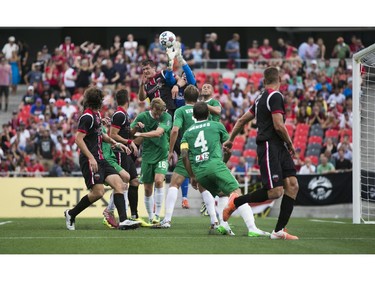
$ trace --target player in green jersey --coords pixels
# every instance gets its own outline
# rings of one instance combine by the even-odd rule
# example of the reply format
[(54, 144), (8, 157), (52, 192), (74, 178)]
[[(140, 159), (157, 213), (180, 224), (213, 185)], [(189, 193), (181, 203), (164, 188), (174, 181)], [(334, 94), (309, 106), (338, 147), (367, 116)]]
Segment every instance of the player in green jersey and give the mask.
[(210, 117), (209, 118), (214, 121), (220, 122), (220, 117), (222, 108), (220, 102), (217, 100), (213, 98), (213, 96), (214, 90), (212, 85), (210, 84), (203, 84), (199, 98), (199, 101), (203, 101), (208, 105), (208, 109), (210, 113)]
[[(163, 185), (168, 168), (169, 135), (172, 125), (172, 116), (166, 112), (166, 106), (163, 100), (159, 98), (154, 98), (151, 102), (151, 110), (140, 113), (130, 125), (131, 132), (136, 137), (142, 137), (143, 139), (142, 159), (141, 168), (141, 176), (140, 181), (144, 182), (145, 194), (144, 202), (149, 216), (149, 220), (154, 223), (160, 223), (160, 213), (164, 196), (163, 191)], [(153, 196), (153, 185), (155, 182), (155, 200)], [(155, 202), (155, 213), (153, 212), (154, 204), (154, 200)]]
[[(194, 85), (188, 85), (184, 91), (184, 97), (186, 105), (179, 108), (175, 111), (173, 126), (170, 137), (168, 161), (173, 161), (174, 149), (179, 133), (183, 134), (189, 127), (195, 123), (193, 116), (193, 109), (194, 105), (197, 101), (199, 95), (199, 91)], [(172, 175), (171, 181), (168, 190), (165, 205), (165, 217), (158, 227), (165, 228), (170, 228), (172, 216), (178, 194), (178, 190), (181, 186), (185, 179), (189, 177), (180, 156)], [(199, 189), (206, 204), (209, 208), (209, 213), (211, 220), (212, 229), (215, 230), (214, 226), (218, 227), (218, 222), (215, 210), (215, 202), (210, 192), (201, 187)]]
[[(209, 113), (210, 111), (209, 119), (215, 121), (220, 122), (221, 116), (220, 118), (222, 108), (220, 102), (217, 100), (213, 98), (214, 89), (212, 85), (207, 83), (202, 85), (201, 93), (198, 99), (200, 101), (204, 101), (208, 105)], [(228, 201), (228, 197), (224, 196), (222, 197), (216, 197), (217, 202), (216, 206), (220, 209), (226, 205)], [(200, 210), (202, 214), (207, 215), (208, 212), (206, 204), (202, 202), (201, 210)]]
[[(237, 181), (231, 173), (225, 163), (229, 159), (230, 155), (228, 148), (224, 150), (224, 162), (223, 159), (223, 152), (222, 145), (229, 137), (228, 133), (222, 123), (208, 120), (209, 112), (208, 105), (204, 102), (198, 102), (194, 105), (193, 112), (193, 116), (198, 121), (185, 132), (181, 141), (181, 154), (186, 169), (192, 181), (193, 186), (200, 184), (210, 191), (213, 196), (219, 196), (224, 195), (229, 196), (233, 191), (241, 195), (241, 190)], [(253, 237), (264, 236), (268, 236), (271, 234), (261, 230), (256, 227), (254, 217), (251, 208), (248, 204), (244, 204), (236, 209), (243, 219), (248, 229), (248, 236)]]
[[(102, 148), (104, 159), (106, 159), (109, 164), (118, 172), (123, 182), (124, 186), (124, 196), (125, 204), (127, 201), (128, 184), (130, 177), (129, 173), (122, 168), (118, 163), (116, 157), (110, 144), (103, 142), (102, 144)], [(113, 195), (114, 193), (112, 192), (107, 208), (111, 214), (107, 219), (103, 219), (103, 224), (111, 228), (117, 228), (118, 224), (115, 218), (114, 213), (115, 206), (114, 204)], [(128, 147), (124, 145), (125, 153), (130, 154), (131, 152)], [(104, 126), (102, 126), (102, 132), (107, 134), (107, 128)]]

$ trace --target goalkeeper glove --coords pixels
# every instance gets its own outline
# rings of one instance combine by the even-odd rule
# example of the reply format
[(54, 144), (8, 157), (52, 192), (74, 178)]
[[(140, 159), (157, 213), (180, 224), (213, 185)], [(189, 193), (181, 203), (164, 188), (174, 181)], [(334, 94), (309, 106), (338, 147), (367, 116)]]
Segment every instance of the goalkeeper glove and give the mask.
[(170, 70), (173, 70), (173, 67), (174, 59), (176, 55), (176, 50), (172, 47), (166, 49), (166, 53), (168, 60), (167, 68)]
[(181, 44), (180, 42), (176, 41), (174, 44), (174, 48), (176, 52), (177, 59), (181, 67), (182, 66), (187, 64), (187, 63), (184, 59), (182, 55)]

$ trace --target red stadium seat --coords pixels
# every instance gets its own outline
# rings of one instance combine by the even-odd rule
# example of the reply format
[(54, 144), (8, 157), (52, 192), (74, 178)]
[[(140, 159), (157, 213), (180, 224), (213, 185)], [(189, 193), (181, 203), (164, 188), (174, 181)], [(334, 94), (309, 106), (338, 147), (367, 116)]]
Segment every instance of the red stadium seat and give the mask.
[(241, 143), (245, 143), (246, 141), (245, 137), (241, 135), (239, 135), (235, 137), (233, 143), (237, 143), (235, 142)]
[(311, 136), (308, 140), (309, 143), (315, 143), (322, 144), (323, 140), (322, 137), (316, 136)]
[(233, 79), (229, 78), (224, 78), (223, 77), (222, 82), (227, 85), (230, 89), (232, 89), (233, 81)]
[(338, 138), (339, 136), (339, 131), (334, 129), (330, 129), (325, 132), (325, 137), (330, 138)]
[(233, 142), (232, 149), (235, 150), (241, 150), (242, 152), (244, 145), (244, 143), (238, 142)]
[(312, 155), (310, 156), (309, 156), (311, 160), (312, 164), (314, 164), (316, 167), (319, 163), (319, 158), (316, 156)]
[(244, 149), (243, 156), (245, 157), (249, 157), (256, 158), (257, 156), (257, 152), (254, 150), (250, 149), (246, 149), (245, 151)]
[(232, 166), (234, 165), (238, 165), (240, 161), (240, 157), (238, 156), (236, 156), (232, 155), (229, 160), (229, 161)]
[(249, 74), (248, 72), (238, 72), (236, 76), (237, 77), (243, 77), (247, 79), (248, 79), (250, 75)]
[(253, 129), (251, 129), (248, 133), (248, 137), (256, 137), (257, 135), (257, 130)]

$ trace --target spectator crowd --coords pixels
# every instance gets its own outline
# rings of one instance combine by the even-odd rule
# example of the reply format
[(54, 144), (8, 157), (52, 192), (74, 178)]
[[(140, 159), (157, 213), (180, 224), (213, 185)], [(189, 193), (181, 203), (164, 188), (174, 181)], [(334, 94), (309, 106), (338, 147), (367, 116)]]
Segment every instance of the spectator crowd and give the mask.
[[(26, 84), (26, 91), (17, 110), (12, 112), (12, 119), (2, 125), (0, 155), (0, 176), (67, 176), (80, 174), (78, 157), (79, 153), (75, 140), (78, 119), (82, 110), (82, 98), (85, 90), (90, 84), (102, 88), (105, 94), (102, 111), (102, 117), (110, 117), (116, 108), (114, 93), (121, 88), (127, 89), (131, 99), (128, 113), (132, 119), (148, 108), (150, 103), (138, 101), (137, 93), (142, 80), (140, 62), (146, 59), (152, 59), (160, 70), (166, 68), (167, 58), (156, 34), (149, 46), (140, 45), (131, 33), (123, 40), (119, 35), (115, 36), (111, 45), (107, 47), (88, 41), (77, 43), (68, 35), (59, 46), (48, 46), (48, 42), (38, 51), (35, 58), (30, 58), (27, 44), (11, 36), (2, 48), (0, 70), (0, 110), (8, 111), (8, 95), (17, 95), (17, 85)], [(223, 47), (217, 43), (218, 33), (206, 34), (203, 42), (197, 42), (190, 47), (183, 44), (182, 39), (178, 36), (185, 60), (194, 71), (199, 90), (204, 83), (210, 83), (215, 89), (215, 97), (222, 105), (221, 121), (230, 133), (236, 120), (246, 112), (260, 93), (263, 84), (262, 79), (263, 69), (268, 66), (278, 66), (281, 74), (281, 91), (284, 96), (286, 112), (286, 123), (298, 152), (295, 156), (295, 163), (301, 173), (325, 173), (337, 170), (350, 170), (352, 158), (352, 68), (348, 59), (356, 52), (364, 48), (360, 38), (353, 35), (350, 45), (341, 37), (337, 38), (337, 43), (331, 51), (327, 50), (321, 38), (308, 37), (306, 41), (296, 47), (281, 37), (273, 44), (265, 37), (261, 42), (253, 40), (247, 51), (247, 65), (243, 69), (240, 60), (240, 36), (236, 33)], [(246, 127), (239, 141), (238, 153), (234, 152), (228, 164), (233, 171), (242, 170), (245, 165), (251, 172), (256, 166), (256, 159), (245, 151), (255, 150), (254, 143), (256, 125), (255, 121)], [(214, 60), (224, 57), (228, 60), (225, 68), (217, 69)], [(33, 61), (29, 66), (26, 61)]]

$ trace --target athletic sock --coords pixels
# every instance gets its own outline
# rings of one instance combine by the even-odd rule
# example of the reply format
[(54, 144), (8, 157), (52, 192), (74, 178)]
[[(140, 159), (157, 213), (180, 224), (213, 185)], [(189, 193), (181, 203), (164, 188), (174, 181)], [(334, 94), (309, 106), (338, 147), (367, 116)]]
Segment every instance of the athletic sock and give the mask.
[(292, 213), (294, 206), (295, 200), (287, 195), (285, 194), (284, 193), (283, 198), (280, 207), (280, 212), (278, 220), (276, 225), (275, 232), (277, 232), (284, 228), (287, 224)]
[(200, 194), (202, 194), (202, 196), (203, 200), (206, 206), (207, 212), (209, 214), (211, 222), (211, 224), (218, 222), (216, 215), (215, 206), (215, 202), (214, 198), (210, 192), (206, 190)]
[(178, 188), (173, 186), (168, 188), (165, 205), (165, 215), (164, 220), (167, 221), (171, 221), (175, 205), (178, 195)]
[(145, 206), (150, 220), (153, 219), (153, 212), (154, 202), (154, 198), (152, 194), (150, 197), (147, 197), (145, 194), (144, 200)]
[(124, 190), (123, 197), (124, 195), (125, 207), (125, 211), (127, 214), (128, 208), (129, 207), (128, 204), (129, 204), (128, 201), (128, 190), (126, 190), (125, 192)]
[(252, 203), (263, 202), (267, 200), (268, 200), (268, 192), (267, 190), (262, 188), (263, 189), (259, 189), (251, 193), (247, 194), (246, 194), (235, 199), (234, 202), (235, 206), (238, 207), (246, 203)]
[(118, 212), (119, 217), (119, 221), (122, 222), (127, 219), (126, 209), (125, 204), (124, 195), (120, 193), (115, 193), (113, 197), (114, 197), (114, 203)]
[(88, 195), (83, 196), (81, 199), (78, 203), (73, 209), (69, 210), (69, 215), (73, 218), (74, 218), (80, 213), (92, 204), (89, 200)]
[(254, 216), (251, 208), (248, 204), (244, 204), (239, 207), (238, 207), (237, 211), (243, 219), (249, 231), (251, 231), (257, 229), (255, 222)]
[(138, 218), (138, 186), (136, 186), (130, 185), (128, 191), (128, 199), (131, 212), (132, 217)]
[(217, 215), (219, 219), (220, 224), (222, 224), (224, 222), (223, 219), (223, 211), (226, 206), (227, 206), (229, 199), (229, 197), (228, 196), (224, 196), (222, 197), (218, 197), (217, 201), (216, 210)]
[(189, 180), (189, 178), (184, 178), (186, 179), (182, 182), (181, 187), (182, 196), (183, 198), (187, 198), (188, 194)]
[(110, 196), (110, 197), (107, 208), (108, 211), (113, 212), (115, 208), (115, 206), (113, 196), (114, 192), (112, 192)]
[(160, 214), (162, 206), (164, 194), (164, 188), (162, 187), (160, 188), (155, 188), (155, 215), (160, 216)]

